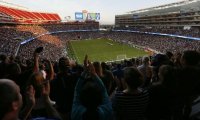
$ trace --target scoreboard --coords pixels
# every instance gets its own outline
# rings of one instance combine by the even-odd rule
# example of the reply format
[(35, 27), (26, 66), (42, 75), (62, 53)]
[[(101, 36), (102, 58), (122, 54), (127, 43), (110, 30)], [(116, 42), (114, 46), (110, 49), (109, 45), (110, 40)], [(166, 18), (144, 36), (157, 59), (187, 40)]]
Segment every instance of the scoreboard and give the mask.
[(81, 12), (75, 12), (75, 20), (100, 20), (100, 13), (91, 13), (83, 12), (85, 13)]

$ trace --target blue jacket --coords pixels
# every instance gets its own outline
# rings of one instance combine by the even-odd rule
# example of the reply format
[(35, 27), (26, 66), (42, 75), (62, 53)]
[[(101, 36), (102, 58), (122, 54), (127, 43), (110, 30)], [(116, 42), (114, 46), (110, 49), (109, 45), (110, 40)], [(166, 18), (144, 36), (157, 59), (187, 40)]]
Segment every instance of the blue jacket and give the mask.
[[(100, 119), (101, 120), (110, 120), (112, 117), (112, 105), (110, 101), (105, 87), (101, 79), (96, 75), (97, 76), (93, 76), (93, 79), (95, 79), (97, 83), (100, 87), (102, 92), (103, 97), (103, 101), (101, 105), (98, 107), (98, 111)], [(79, 99), (81, 90), (83, 86), (84, 81), (83, 76), (85, 76), (85, 74), (83, 73), (81, 78), (79, 79), (75, 88), (74, 98), (73, 103), (71, 116), (72, 120), (82, 120), (82, 116), (85, 111), (86, 113), (86, 108), (82, 105)]]

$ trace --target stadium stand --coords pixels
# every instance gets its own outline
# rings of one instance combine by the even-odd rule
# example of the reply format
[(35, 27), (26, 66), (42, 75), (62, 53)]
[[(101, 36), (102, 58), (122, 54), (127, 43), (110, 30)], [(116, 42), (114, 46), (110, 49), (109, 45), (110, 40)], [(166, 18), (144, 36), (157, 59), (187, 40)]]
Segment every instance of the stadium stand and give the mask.
[[(14, 120), (18, 117), (21, 119), (52, 119), (77, 120), (81, 119), (86, 120), (113, 120), (112, 116), (117, 120), (198, 120), (200, 115), (200, 87), (200, 52), (200, 41), (168, 36), (160, 36), (156, 34), (146, 34), (145, 32), (155, 32), (173, 34), (188, 36), (199, 37), (199, 22), (194, 24), (190, 21), (181, 25), (175, 24), (171, 21), (166, 23), (154, 20), (154, 25), (150, 22), (130, 26), (130, 24), (116, 22), (115, 30), (132, 30), (144, 32), (143, 33), (136, 32), (111, 31), (99, 31), (99, 23), (94, 21), (76, 22), (60, 23), (60, 17), (56, 14), (40, 12), (33, 12), (21, 9), (0, 6), (0, 99), (0, 119), (10, 119)], [(158, 54), (130, 59), (115, 63), (96, 62), (90, 63), (90, 57), (86, 55), (83, 66), (65, 56), (66, 56), (66, 51), (71, 50), (70, 40), (76, 40), (95, 39), (101, 38), (111, 39), (122, 44), (126, 44), (148, 50), (156, 50)], [(187, 1), (137, 11), (133, 11), (130, 15), (142, 12), (149, 13), (153, 19), (158, 12), (164, 14), (170, 10), (180, 10), (181, 4), (187, 8), (186, 4), (199, 6), (198, 1), (192, 0), (185, 0)], [(73, 51), (67, 54), (73, 56), (76, 60)], [(37, 48), (43, 46), (43, 51)], [(169, 14), (168, 18), (175, 14)], [(189, 29), (185, 29), (189, 23)], [(54, 24), (41, 24), (44, 23), (53, 23)], [(147, 15), (142, 17), (146, 19)], [(15, 51), (19, 51), (17, 55)]]
[(199, 20), (199, 16), (200, 8), (199, 10), (200, 1), (196, 0), (184, 0), (186, 1), (182, 1), (174, 3), (149, 8), (133, 11), (128, 12), (128, 14), (118, 15), (115, 16), (115, 25), (118, 27), (122, 26), (126, 27), (131, 26), (175, 26), (188, 26), (186, 25), (193, 26), (199, 26), (200, 18)]
[(31, 11), (26, 10), (22, 10), (15, 8), (8, 7), (6, 6), (0, 5), (1, 20), (0, 22), (4, 22), (15, 23), (32, 24), (47, 23), (60, 23), (61, 19), (58, 14), (52, 13), (33, 12)]

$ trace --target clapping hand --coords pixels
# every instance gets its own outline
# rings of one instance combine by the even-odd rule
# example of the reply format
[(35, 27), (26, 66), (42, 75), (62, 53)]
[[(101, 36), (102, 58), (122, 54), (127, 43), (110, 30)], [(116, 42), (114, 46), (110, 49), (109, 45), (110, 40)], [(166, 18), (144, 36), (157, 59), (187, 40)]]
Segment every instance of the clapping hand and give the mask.
[(88, 55), (86, 53), (84, 60), (84, 67), (87, 68), (88, 66)]
[(89, 61), (88, 56), (89, 55), (85, 55), (84, 63), (84, 67), (86, 70), (87, 71), (92, 75), (96, 75), (96, 72), (94, 67), (92, 63)]

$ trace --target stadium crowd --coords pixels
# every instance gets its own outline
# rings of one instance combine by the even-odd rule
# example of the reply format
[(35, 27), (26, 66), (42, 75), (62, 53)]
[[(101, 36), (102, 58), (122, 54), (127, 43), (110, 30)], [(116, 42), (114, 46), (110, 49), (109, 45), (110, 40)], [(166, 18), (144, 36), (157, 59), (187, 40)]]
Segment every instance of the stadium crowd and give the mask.
[[(45, 34), (49, 32), (62, 31), (72, 30), (77, 29), (75, 30), (80, 30), (84, 29), (85, 30), (90, 29), (88, 30), (94, 29), (98, 29), (96, 28), (98, 27), (93, 24), (81, 24), (79, 25), (73, 24), (67, 25), (69, 24), (62, 24), (50, 25), (46, 24), (48, 25), (9, 25), (4, 25), (0, 27), (0, 37), (1, 35), (0, 42), (1, 45), (0, 54), (13, 55), (15, 55), (16, 51), (17, 51), (20, 44), (22, 42), (29, 39), (36, 37), (40, 35)], [(58, 55), (61, 55), (62, 47), (63, 43), (58, 39), (56, 35), (46, 35), (35, 39), (34, 43), (23, 45), (21, 45), (21, 49), (20, 56), (23, 56), (24, 59), (30, 58), (30, 52), (33, 52), (30, 50), (34, 50), (36, 46), (44, 45), (44, 48), (46, 45), (46, 50), (50, 51), (52, 54), (53, 52), (52, 51), (57, 51), (59, 52)], [(73, 38), (73, 36), (68, 36), (70, 37), (63, 36), (63, 38), (62, 40), (66, 39), (65, 41), (70, 39), (67, 38)], [(56, 58), (51, 55), (47, 55), (50, 56), (52, 58)], [(76, 34), (76, 40), (77, 38), (77, 37), (79, 33)], [(60, 37), (61, 36), (62, 38), (62, 35), (58, 36)], [(57, 46), (57, 50), (56, 48)]]
[[(18, 45), (21, 41), (13, 38), (18, 37), (26, 38), (33, 37), (46, 32), (47, 29), (42, 28), (38, 26), (34, 29), (28, 26), (20, 26), (18, 31), (11, 27), (3, 27), (0, 29), (3, 33), (0, 32), (2, 47), (1, 46), (0, 64), (0, 119), (5, 120), (30, 119), (54, 119), (77, 120), (168, 120), (195, 120), (200, 112), (194, 112), (192, 108), (195, 105), (200, 93), (199, 84), (200, 86), (200, 62), (199, 41), (191, 41), (181, 39), (142, 34), (114, 32), (76, 32), (51, 34), (40, 37), (26, 44), (21, 46), (18, 56), (13, 55), (16, 50)], [(65, 57), (65, 46), (69, 40), (86, 39), (92, 38), (109, 38), (124, 44), (143, 46), (151, 48), (163, 53), (152, 56), (145, 56), (141, 58), (134, 58), (117, 63), (107, 63), (98, 61), (91, 63), (88, 56), (86, 54), (83, 66)], [(59, 27), (54, 29), (58, 31)]]
[[(194, 101), (199, 95), (200, 73), (199, 65), (200, 57), (200, 53), (196, 51), (185, 51), (179, 56), (173, 55), (170, 51), (165, 54), (160, 54), (150, 57), (136, 58), (118, 63), (107, 64), (103, 62), (95, 62), (91, 63), (86, 55), (83, 65), (76, 64), (67, 57), (61, 57), (58, 62), (52, 62), (47, 59), (41, 59), (40, 55), (42, 56), (38, 47), (32, 54), (34, 59), (27, 61), (24, 65), (20, 60), (20, 58), (8, 57), (4, 55), (1, 55), (0, 72), (0, 104), (0, 118), (5, 120), (21, 118), (22, 119), (55, 119), (78, 120), (82, 119), (87, 120), (114, 120), (112, 119), (121, 120), (194, 120), (190, 117)], [(195, 117), (196, 114), (191, 116)]]
[(198, 37), (199, 39), (200, 35), (199, 36), (200, 31), (199, 28), (185, 28), (185, 29), (182, 27), (117, 27), (113, 29), (116, 30), (130, 30), (144, 32), (149, 32), (162, 33), (167, 34), (180, 35), (190, 37)]
[[(13, 26), (4, 26), (0, 27), (0, 34), (2, 37), (0, 38), (1, 48), (0, 52), (9, 56), (11, 55), (15, 55), (15, 53), (19, 53), (17, 54), (24, 59), (28, 59), (32, 58), (31, 54), (37, 46), (42, 46), (45, 48), (43, 54), (45, 56), (49, 56), (47, 57), (54, 61), (59, 59), (58, 58), (60, 57), (64, 55), (62, 54), (66, 54), (65, 50), (66, 44), (67, 44), (69, 40), (83, 39), (102, 38), (109, 38), (116, 41), (134, 46), (135, 45), (140, 46), (160, 52), (164, 53), (165, 51), (169, 51), (169, 50), (174, 53), (179, 52), (181, 52), (188, 49), (193, 50), (199, 50), (200, 42), (198, 41), (190, 40), (179, 38), (173, 37), (169, 37), (153, 35), (135, 33), (115, 32), (73, 32), (65, 33), (49, 34), (39, 37), (36, 36), (41, 35), (49, 32), (62, 31), (66, 30), (75, 29), (72, 24), (72, 27), (62, 26), (62, 27), (58, 25), (53, 27), (53, 25), (40, 26), (34, 25), (36, 26), (24, 25), (19, 25), (15, 27)], [(25, 40), (30, 39), (36, 37), (38, 37), (29, 43), (22, 45), (21, 46), (20, 43)], [(83, 29), (85, 28), (84, 26)]]
[(199, 46), (200, 42), (198, 41), (184, 39), (173, 37), (168, 37), (155, 35), (143, 34), (133, 33), (115, 32), (110, 33), (112, 34), (107, 34), (106, 38), (107, 37), (111, 39), (122, 43), (136, 45), (145, 47), (150, 48), (163, 53), (167, 51), (170, 51), (174, 53), (179, 52), (181, 52), (188, 49), (193, 50), (199, 50)]

